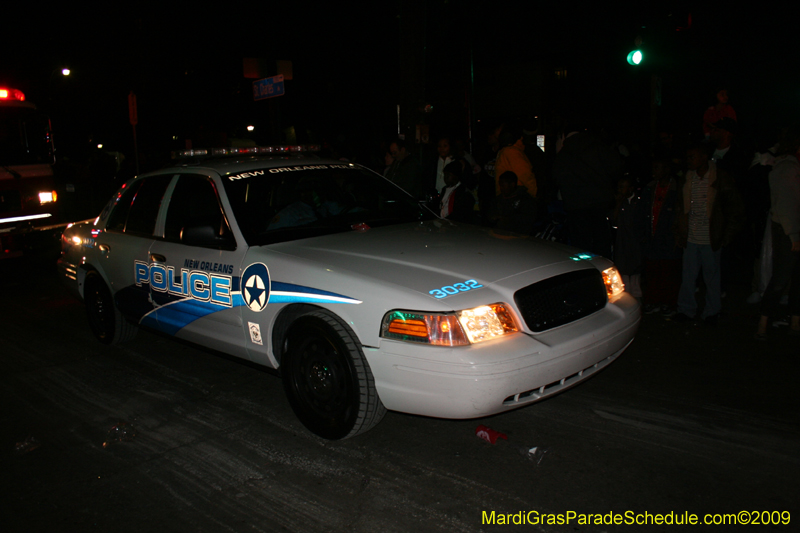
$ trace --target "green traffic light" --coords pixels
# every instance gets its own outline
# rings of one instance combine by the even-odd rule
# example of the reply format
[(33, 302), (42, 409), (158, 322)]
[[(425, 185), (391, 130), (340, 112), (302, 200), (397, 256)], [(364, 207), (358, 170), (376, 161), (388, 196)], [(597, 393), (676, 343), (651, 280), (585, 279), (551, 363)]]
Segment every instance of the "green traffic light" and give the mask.
[(631, 65), (635, 66), (640, 64), (643, 60), (643, 55), (642, 51), (637, 49), (630, 52), (627, 57), (627, 62)]

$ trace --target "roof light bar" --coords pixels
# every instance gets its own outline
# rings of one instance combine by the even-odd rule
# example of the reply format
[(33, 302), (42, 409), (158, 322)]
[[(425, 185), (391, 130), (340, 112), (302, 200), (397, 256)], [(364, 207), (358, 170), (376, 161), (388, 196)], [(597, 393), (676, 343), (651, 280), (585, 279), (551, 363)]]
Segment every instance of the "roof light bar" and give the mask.
[(263, 146), (236, 148), (230, 148), (226, 147), (207, 149), (193, 149), (177, 151), (172, 154), (173, 159), (210, 156), (217, 157), (227, 156), (246, 155), (283, 154), (287, 153), (312, 152), (320, 151), (320, 145), (312, 144), (314, 145), (285, 145)]
[(204, 149), (193, 150), (192, 148), (188, 150), (184, 150), (176, 152), (173, 152), (172, 157), (175, 158), (181, 158), (203, 156), (208, 156), (208, 151)]

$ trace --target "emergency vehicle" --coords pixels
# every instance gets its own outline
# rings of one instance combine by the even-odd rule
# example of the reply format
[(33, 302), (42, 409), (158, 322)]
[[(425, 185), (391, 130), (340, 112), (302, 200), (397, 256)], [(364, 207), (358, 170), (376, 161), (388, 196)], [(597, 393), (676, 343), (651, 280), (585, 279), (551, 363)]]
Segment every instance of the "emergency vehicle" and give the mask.
[(491, 229), (440, 219), (410, 195), (381, 176), (358, 165), (295, 153), (248, 148), (221, 150), (221, 157), (192, 151), (184, 163), (134, 178), (125, 184), (96, 219), (71, 226), (63, 233), (59, 275), (85, 301), (89, 325), (100, 342), (112, 344), (131, 339), (140, 325), (280, 371), (287, 396), (296, 415), (309, 430), (326, 439), (350, 438), (375, 426), (387, 410), (454, 419), (483, 417), (528, 405), (579, 384), (612, 363), (632, 341), (640, 320), (640, 303), (627, 293), (612, 262), (562, 245), (533, 238), (495, 234)]
[(19, 256), (39, 239), (50, 237), (42, 232), (52, 230), (57, 223), (58, 198), (53, 171), (54, 151), (50, 120), (38, 111), (35, 105), (27, 101), (24, 94), (17, 89), (0, 87), (0, 258)]

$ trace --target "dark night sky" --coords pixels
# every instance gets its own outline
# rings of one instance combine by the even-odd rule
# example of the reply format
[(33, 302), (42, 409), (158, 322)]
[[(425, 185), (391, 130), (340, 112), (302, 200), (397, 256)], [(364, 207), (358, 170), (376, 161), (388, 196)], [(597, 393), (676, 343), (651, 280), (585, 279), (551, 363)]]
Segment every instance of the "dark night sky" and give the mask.
[[(399, 98), (399, 5), (370, 7), (367, 23), (354, 11), (339, 4), (310, 2), (298, 7), (275, 8), (266, 3), (232, 4), (205, 10), (192, 5), (147, 11), (131, 6), (95, 11), (70, 9), (36, 14), (35, 19), (20, 6), (18, 15), (3, 17), (4, 42), (0, 57), (0, 84), (19, 87), (52, 116), (63, 145), (77, 145), (91, 137), (124, 147), (129, 143), (130, 127), (127, 123), (127, 93), (135, 89), (139, 99), (139, 133), (142, 144), (163, 147), (173, 135), (198, 137), (198, 131), (223, 131), (236, 136), (247, 121), (278, 120), (282, 126), (294, 125), (301, 141), (309, 130), (315, 141), (342, 133), (385, 138), (394, 131), (394, 110)], [(605, 6), (582, 8), (564, 2), (552, 7), (530, 3), (442, 0), (416, 3), (414, 10), (424, 23), (426, 97), (459, 109), (472, 49), (478, 90), (504, 65), (534, 62), (547, 69), (567, 67), (571, 84), (556, 99), (551, 92), (539, 113), (600, 112), (607, 121), (649, 113), (641, 97), (653, 72), (663, 79), (663, 106), (659, 120), (679, 130), (698, 122), (717, 84), (727, 85), (742, 126), (763, 137), (785, 117), (796, 114), (798, 85), (796, 24), (788, 13), (717, 12), (672, 1), (669, 8), (641, 3), (634, 10)], [(242, 77), (241, 60), (244, 56), (292, 60), (295, 79), (288, 83), (284, 102), (255, 107), (249, 95), (250, 82)], [(636, 36), (642, 35), (650, 63), (636, 72), (623, 61)], [(492, 115), (491, 97), (484, 96), (484, 106), (476, 110), (479, 119)], [(55, 71), (65, 64), (74, 70), (71, 79), (61, 79)], [(441, 117), (427, 117), (435, 125)], [(692, 26), (686, 29), (691, 12)]]

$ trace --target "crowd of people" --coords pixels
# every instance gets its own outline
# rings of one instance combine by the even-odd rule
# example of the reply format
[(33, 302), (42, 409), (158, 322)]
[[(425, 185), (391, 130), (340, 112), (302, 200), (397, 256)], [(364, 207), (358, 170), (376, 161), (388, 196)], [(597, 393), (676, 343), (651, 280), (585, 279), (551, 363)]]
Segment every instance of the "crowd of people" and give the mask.
[(696, 138), (689, 135), (675, 143), (672, 135), (662, 134), (647, 156), (636, 159), (625, 145), (614, 141), (601, 129), (582, 123), (565, 124), (558, 138), (554, 158), (537, 147), (537, 131), (520, 121), (506, 121), (488, 131), (486, 157), (473, 157), (461, 139), (442, 134), (427, 158), (424, 151), (402, 139), (392, 140), (386, 154), (384, 176), (424, 202), (443, 218), (491, 227), (493, 231), (557, 240), (615, 261), (629, 292), (643, 302), (646, 314), (658, 314), (677, 322), (716, 325), (722, 314), (722, 302), (731, 283), (752, 279), (751, 303), (760, 303), (760, 317), (755, 336), (765, 340), (771, 319), (783, 318), (781, 303), (788, 303), (789, 334), (800, 334), (800, 128), (786, 127), (776, 145), (763, 152), (744, 149), (737, 139), (738, 121), (725, 89), (716, 92), (717, 102), (704, 113)]

